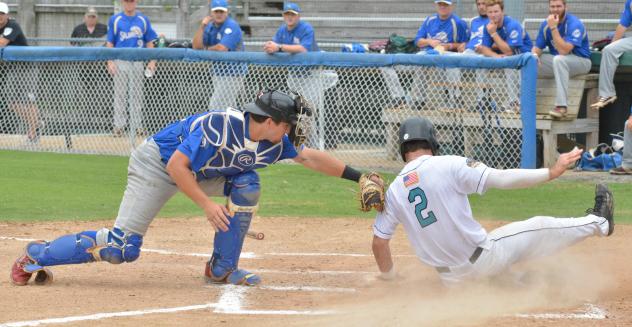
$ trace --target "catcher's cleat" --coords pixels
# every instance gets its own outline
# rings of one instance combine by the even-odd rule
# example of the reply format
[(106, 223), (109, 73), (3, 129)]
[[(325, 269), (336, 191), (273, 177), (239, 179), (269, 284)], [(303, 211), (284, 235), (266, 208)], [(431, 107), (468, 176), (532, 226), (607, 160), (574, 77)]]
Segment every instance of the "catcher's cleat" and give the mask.
[(15, 261), (12, 267), (10, 276), (11, 282), (15, 285), (22, 286), (26, 285), (32, 276), (33, 272), (27, 272), (24, 267), (34, 262), (26, 255), (23, 255)]
[(587, 209), (587, 213), (608, 219), (609, 228), (607, 236), (609, 236), (613, 233), (615, 224), (613, 215), (614, 213), (614, 201), (612, 193), (605, 184), (596, 184), (595, 193), (595, 203), (594, 208)]
[(242, 269), (237, 269), (229, 274), (226, 280), (229, 283), (236, 285), (254, 286), (261, 283), (261, 279), (258, 275), (254, 274)]
[(229, 283), (231, 284), (238, 285), (253, 286), (258, 284), (261, 282), (261, 278), (255, 274), (242, 269), (238, 269), (233, 271), (229, 271), (219, 276), (214, 274), (211, 265), (212, 265), (210, 260), (205, 266), (205, 276), (208, 282), (212, 283), (223, 284)]

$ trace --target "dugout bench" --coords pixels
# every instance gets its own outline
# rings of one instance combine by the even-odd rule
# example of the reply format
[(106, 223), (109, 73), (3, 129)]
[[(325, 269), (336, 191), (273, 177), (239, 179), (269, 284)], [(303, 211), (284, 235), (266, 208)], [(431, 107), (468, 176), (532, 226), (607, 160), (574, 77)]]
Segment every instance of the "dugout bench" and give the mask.
[[(587, 74), (574, 77), (569, 82), (567, 116), (562, 119), (554, 119), (547, 113), (555, 107), (555, 78), (539, 78), (537, 82), (536, 99), (536, 129), (541, 133), (543, 142), (543, 167), (552, 167), (559, 155), (557, 151), (558, 135), (565, 134), (586, 133), (586, 148), (592, 148), (598, 144), (599, 128), (599, 111), (590, 109), (589, 105), (598, 99), (598, 74)], [(385, 135), (387, 154), (387, 160), (399, 160), (400, 156), (398, 150), (398, 131), (400, 123), (408, 117), (417, 116), (426, 117), (436, 125), (443, 126), (448, 125), (457, 126), (463, 130), (463, 149), (466, 153), (471, 154), (477, 137), (471, 131), (475, 128), (480, 129), (488, 128), (489, 123), (484, 122), (482, 115), (478, 112), (461, 108), (447, 109), (414, 110), (404, 105), (398, 107), (385, 109), (382, 114), (382, 121), (385, 125)], [(520, 114), (502, 113), (498, 115), (501, 121), (500, 128), (521, 128), (522, 124)], [(462, 89), (478, 87), (471, 83), (461, 83), (457, 86)], [(445, 134), (439, 133), (439, 139), (440, 143), (454, 141), (447, 138)], [(585, 110), (580, 110), (583, 103)]]

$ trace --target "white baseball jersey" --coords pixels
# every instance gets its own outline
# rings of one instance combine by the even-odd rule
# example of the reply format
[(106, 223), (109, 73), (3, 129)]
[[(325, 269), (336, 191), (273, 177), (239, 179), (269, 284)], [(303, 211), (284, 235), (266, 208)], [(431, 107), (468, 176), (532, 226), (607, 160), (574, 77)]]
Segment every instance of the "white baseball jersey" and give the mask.
[(385, 210), (377, 215), (373, 229), (376, 236), (385, 239), (390, 239), (398, 224), (402, 223), (416, 254), (424, 263), (436, 267), (456, 266), (468, 261), (475, 249), (485, 241), (487, 232), (473, 217), (467, 195), (474, 193), (482, 194), (487, 177), (491, 170), (482, 163), (459, 156), (431, 156), (425, 155), (408, 163), (387, 190)]

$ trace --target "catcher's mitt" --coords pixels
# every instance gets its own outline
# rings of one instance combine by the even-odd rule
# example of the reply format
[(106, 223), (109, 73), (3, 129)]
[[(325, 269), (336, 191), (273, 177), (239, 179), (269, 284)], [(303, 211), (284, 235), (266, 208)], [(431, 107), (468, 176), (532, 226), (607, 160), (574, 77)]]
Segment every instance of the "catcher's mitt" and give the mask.
[[(381, 176), (377, 173), (373, 172), (369, 172), (361, 175), (359, 182), (360, 191), (359, 195), (360, 199), (361, 211), (369, 212), (373, 207), (379, 212), (383, 211), (385, 198), (384, 182)], [(372, 180), (373, 176), (381, 181), (381, 185)]]

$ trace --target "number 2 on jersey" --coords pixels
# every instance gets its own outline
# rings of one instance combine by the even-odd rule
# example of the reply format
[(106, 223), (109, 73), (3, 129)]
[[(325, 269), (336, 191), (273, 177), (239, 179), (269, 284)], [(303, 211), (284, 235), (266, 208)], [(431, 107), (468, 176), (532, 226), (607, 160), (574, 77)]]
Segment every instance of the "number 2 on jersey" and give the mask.
[(422, 211), (427, 209), (428, 203), (427, 198), (424, 191), (421, 188), (417, 187), (410, 190), (408, 195), (408, 199), (410, 203), (414, 203), (418, 197), (421, 201), (415, 205), (415, 212), (417, 219), (420, 224), (422, 228), (424, 228), (436, 222), (437, 220), (433, 212), (432, 211), (428, 212), (428, 216), (424, 217)]

